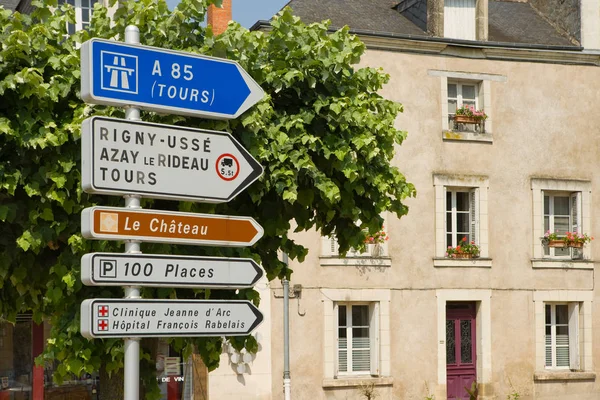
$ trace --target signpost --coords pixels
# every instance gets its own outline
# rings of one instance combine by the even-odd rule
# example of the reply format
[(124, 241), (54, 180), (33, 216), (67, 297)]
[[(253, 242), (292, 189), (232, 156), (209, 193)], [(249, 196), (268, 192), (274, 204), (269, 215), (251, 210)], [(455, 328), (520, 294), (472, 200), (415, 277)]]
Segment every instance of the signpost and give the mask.
[(243, 217), (148, 210), (140, 209), (140, 197), (213, 203), (228, 202), (262, 175), (262, 166), (228, 133), (140, 122), (140, 107), (151, 111), (217, 119), (236, 118), (264, 97), (263, 89), (234, 61), (140, 45), (138, 27), (131, 25), (125, 29), (125, 43), (93, 38), (81, 46), (81, 97), (88, 103), (125, 107), (125, 120), (102, 117), (91, 117), (82, 124), (82, 189), (89, 193), (125, 196), (125, 208), (93, 207), (84, 209), (81, 216), (82, 234), (86, 239), (125, 240), (125, 254), (99, 253), (83, 255), (81, 277), (84, 284), (98, 286), (124, 286), (126, 299), (88, 299), (81, 304), (81, 334), (87, 338), (124, 338), (124, 400), (139, 400), (139, 337), (151, 337), (247, 335), (263, 320), (262, 314), (250, 302), (235, 300), (146, 300), (140, 298), (140, 287), (237, 288), (251, 287), (264, 273), (252, 259), (151, 255), (141, 255), (140, 241), (221, 246), (251, 246), (263, 235), (263, 228), (251, 217)]
[(84, 43), (81, 48), (82, 98), (89, 103), (119, 106), (138, 106), (151, 111), (217, 119), (231, 119), (236, 118), (264, 97), (264, 91), (237, 62), (229, 60), (140, 45), (112, 41), (94, 38)]
[(84, 284), (92, 286), (123, 286), (132, 285), (144, 287), (210, 288), (245, 288), (252, 287), (263, 275), (263, 271), (254, 260), (245, 258), (200, 257), (194, 256), (159, 255), (108, 253), (92, 253), (83, 256), (81, 262), (81, 279)]
[(175, 200), (216, 203), (229, 201), (262, 175), (263, 167), (229, 133), (100, 117), (94, 117), (84, 120), (82, 127), (82, 185), (85, 192), (112, 195), (137, 194), (145, 197)]
[(262, 322), (263, 316), (255, 306), (248, 301), (242, 300), (159, 300), (137, 299), (89, 299), (83, 301), (81, 305), (81, 333), (85, 338), (159, 337), (230, 336), (240, 336), (247, 335)]
[(249, 246), (261, 238), (264, 232), (262, 228), (254, 219), (247, 217), (151, 210), (109, 207), (91, 207), (83, 210), (81, 218), (82, 234), (87, 239), (110, 240), (134, 240), (163, 243), (173, 243), (199, 245), (208, 245), (238, 247)]

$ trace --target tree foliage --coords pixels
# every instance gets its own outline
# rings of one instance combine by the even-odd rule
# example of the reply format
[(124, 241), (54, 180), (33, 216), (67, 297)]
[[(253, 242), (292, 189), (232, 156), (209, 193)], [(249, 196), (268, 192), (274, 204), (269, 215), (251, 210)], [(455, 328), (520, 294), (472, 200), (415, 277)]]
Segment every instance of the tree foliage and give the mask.
[[(142, 244), (143, 252), (253, 257), (263, 265), (270, 280), (292, 274), (278, 258), (278, 251), (286, 251), (292, 259), (303, 260), (308, 250), (290, 238), (290, 230), (301, 231), (316, 229), (324, 235), (336, 234), (342, 251), (363, 246), (365, 231), (376, 233), (382, 226), (381, 212), (390, 211), (400, 217), (408, 211), (402, 200), (416, 193), (397, 168), (390, 166), (395, 146), (401, 144), (407, 133), (394, 128), (394, 120), (403, 107), (376, 94), (389, 79), (381, 70), (355, 67), (366, 47), (345, 28), (328, 33), (328, 22), (305, 25), (286, 8), (273, 20), (270, 33), (251, 32), (232, 22), (220, 37), (201, 25), (207, 6), (220, 0), (184, 0), (171, 12), (163, 0), (115, 1), (110, 11), (96, 4), (90, 29), (66, 36), (67, 21), (75, 22), (73, 8), (53, 1), (38, 2), (36, 11), (29, 16), (0, 9), (0, 252), (0, 316), (13, 322), (19, 312), (32, 312), (36, 321), (49, 320), (53, 327), (44, 360), (58, 360), (56, 379), (98, 370), (102, 364), (109, 372), (123, 368), (122, 340), (86, 340), (79, 335), (79, 305), (84, 298), (123, 297), (120, 288), (84, 287), (79, 279), (81, 255), (96, 251), (123, 252), (122, 243), (85, 241), (80, 234), (80, 210), (93, 205), (123, 206), (123, 199), (82, 193), (80, 181), (80, 132), (82, 120), (93, 115), (124, 117), (124, 109), (84, 104), (80, 98), (79, 44), (93, 37), (122, 40), (125, 27), (131, 23), (140, 27), (142, 44), (237, 60), (267, 92), (263, 100), (236, 120), (216, 121), (142, 112), (142, 120), (231, 132), (266, 169), (263, 177), (229, 203), (214, 205), (143, 199), (142, 206), (162, 209), (252, 216), (264, 227), (265, 235), (253, 248), (231, 249)], [(146, 288), (141, 292), (145, 298), (236, 298), (260, 301), (254, 290), (226, 291), (156, 289)], [(221, 348), (221, 338), (173, 339), (173, 345), (188, 352), (196, 345), (210, 369), (217, 365)], [(252, 337), (232, 339), (236, 347), (257, 348)]]

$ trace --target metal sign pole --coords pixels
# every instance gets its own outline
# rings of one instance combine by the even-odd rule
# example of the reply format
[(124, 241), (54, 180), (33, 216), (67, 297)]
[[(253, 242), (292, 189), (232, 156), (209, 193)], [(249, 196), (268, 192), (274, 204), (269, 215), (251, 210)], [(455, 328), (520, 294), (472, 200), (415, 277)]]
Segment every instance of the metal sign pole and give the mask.
[[(140, 338), (125, 338), (124, 343), (124, 400), (139, 400), (139, 371), (140, 349)], [(131, 44), (139, 44), (140, 40), (139, 27), (132, 25), (128, 25), (125, 30), (125, 42)], [(125, 240), (125, 253), (141, 253), (140, 248), (140, 242), (133, 240)], [(139, 196), (125, 195), (125, 208), (141, 208)], [(140, 121), (140, 112), (139, 108), (131, 107), (126, 107), (125, 116), (127, 120)], [(125, 298), (131, 299), (136, 298), (140, 298), (140, 288), (137, 286), (124, 287), (125, 293)]]

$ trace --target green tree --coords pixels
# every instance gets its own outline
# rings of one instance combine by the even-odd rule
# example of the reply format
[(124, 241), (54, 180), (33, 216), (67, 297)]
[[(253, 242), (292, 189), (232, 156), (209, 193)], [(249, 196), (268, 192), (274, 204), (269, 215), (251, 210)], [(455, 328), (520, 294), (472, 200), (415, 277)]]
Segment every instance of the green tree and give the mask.
[[(114, 5), (116, 11), (111, 18), (107, 9), (96, 6), (90, 30), (66, 36), (67, 21), (75, 21), (72, 7), (52, 1), (36, 2), (37, 10), (29, 16), (0, 9), (0, 246), (0, 314), (4, 320), (14, 321), (18, 312), (32, 312), (35, 321), (50, 320), (53, 329), (43, 360), (57, 362), (56, 379), (100, 370), (105, 376), (123, 367), (123, 340), (85, 340), (79, 333), (79, 304), (86, 298), (124, 296), (120, 288), (84, 287), (79, 280), (81, 255), (95, 251), (123, 251), (122, 243), (86, 241), (80, 235), (80, 210), (91, 205), (123, 205), (122, 198), (83, 194), (80, 183), (80, 128), (83, 120), (93, 115), (124, 117), (123, 109), (85, 104), (80, 100), (79, 44), (93, 37), (122, 39), (125, 27), (131, 23), (140, 27), (142, 44), (237, 60), (266, 91), (265, 99), (236, 120), (216, 121), (144, 112), (142, 120), (231, 132), (266, 169), (262, 178), (228, 204), (211, 205), (143, 199), (142, 206), (148, 208), (253, 216), (265, 229), (264, 237), (252, 248), (232, 249), (142, 244), (143, 252), (253, 257), (263, 265), (270, 280), (292, 274), (278, 258), (278, 251), (286, 251), (292, 259), (303, 260), (308, 250), (289, 237), (290, 230), (301, 231), (315, 229), (324, 235), (337, 234), (341, 252), (364, 246), (365, 232), (375, 233), (382, 228), (381, 212), (390, 211), (400, 217), (408, 212), (403, 200), (416, 192), (396, 167), (390, 167), (395, 145), (400, 145), (407, 135), (393, 126), (396, 117), (403, 107), (376, 94), (389, 79), (381, 70), (355, 67), (366, 46), (345, 28), (330, 34), (327, 22), (305, 25), (287, 8), (273, 20), (270, 33), (250, 32), (233, 22), (225, 33), (216, 37), (202, 25), (207, 5), (221, 0), (184, 0), (171, 12), (163, 0), (124, 1)], [(237, 291), (182, 290), (145, 288), (141, 294), (147, 298), (190, 298), (249, 299), (258, 304), (258, 293), (250, 289)], [(189, 354), (195, 345), (209, 368), (217, 367), (221, 346), (221, 338), (173, 339), (171, 344)], [(143, 343), (142, 366), (148, 399), (156, 393), (152, 361), (154, 355), (151, 343)], [(257, 348), (254, 338), (231, 339), (236, 347)]]

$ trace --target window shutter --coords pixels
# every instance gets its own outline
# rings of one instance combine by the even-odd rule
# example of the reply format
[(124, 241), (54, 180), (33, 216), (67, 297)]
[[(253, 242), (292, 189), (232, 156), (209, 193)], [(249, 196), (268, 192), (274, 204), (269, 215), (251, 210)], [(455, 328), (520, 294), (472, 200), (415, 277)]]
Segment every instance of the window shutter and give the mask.
[(452, 245), (452, 243), (448, 243), (447, 240), (447, 222), (448, 217), (447, 196), (447, 187), (443, 186), (443, 210), (437, 210), (440, 212), (444, 211), (443, 212), (444, 218), (443, 227), (444, 235), (444, 239), (445, 245), (441, 252), (442, 257), (446, 250), (447, 247)]
[(471, 189), (469, 194), (470, 198), (470, 239), (479, 245), (479, 190), (480, 189), (476, 188)]
[[(581, 212), (581, 192), (576, 192), (571, 194), (570, 198), (571, 208), (570, 212), (571, 216), (571, 231), (574, 232), (582, 233)], [(582, 250), (580, 249), (573, 248), (572, 251), (573, 252), (572, 257), (575, 258), (579, 258), (582, 254)]]
[(338, 312), (339, 314), (338, 304), (334, 302), (333, 313), (333, 319), (334, 339), (335, 337), (334, 346), (334, 376), (339, 376), (339, 317)]
[(575, 302), (568, 303), (569, 325), (569, 366), (571, 370), (580, 370), (579, 344), (579, 303)]
[(370, 316), (370, 325), (369, 329), (370, 343), (370, 372), (372, 376), (380, 376), (379, 357), (379, 352), (380, 348), (379, 343), (379, 302), (375, 302), (370, 304), (369, 310)]
[(338, 245), (335, 236), (329, 236), (325, 237), (322, 237), (322, 255), (325, 256), (333, 256), (338, 255)]

